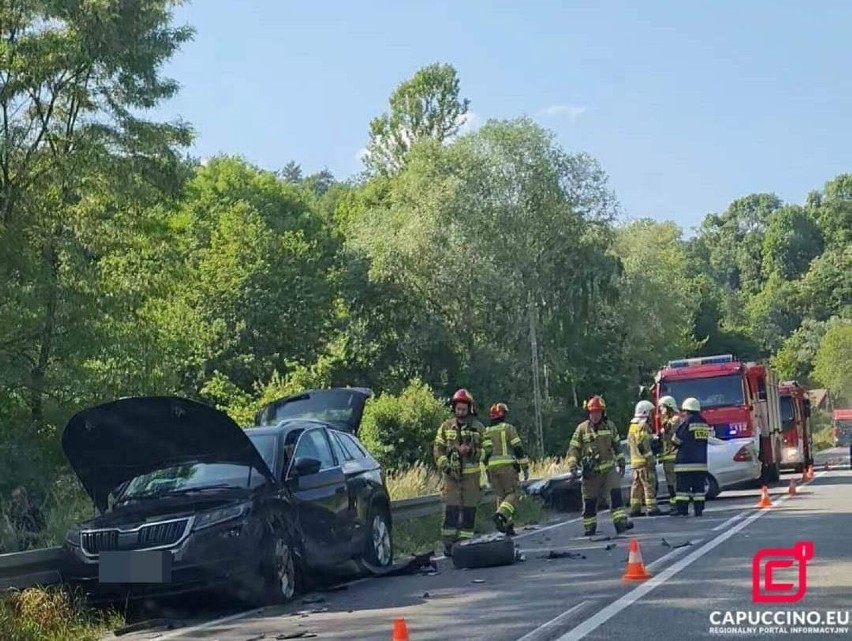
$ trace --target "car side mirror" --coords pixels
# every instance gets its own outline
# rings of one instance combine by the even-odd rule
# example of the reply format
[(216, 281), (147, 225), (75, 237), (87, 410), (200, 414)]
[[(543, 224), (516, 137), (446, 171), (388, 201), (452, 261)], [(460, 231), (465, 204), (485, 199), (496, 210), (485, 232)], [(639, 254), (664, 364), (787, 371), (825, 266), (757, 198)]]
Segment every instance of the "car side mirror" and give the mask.
[(294, 470), (294, 476), (300, 477), (303, 476), (307, 476), (318, 473), (321, 468), (321, 461), (308, 457), (300, 457), (295, 461)]

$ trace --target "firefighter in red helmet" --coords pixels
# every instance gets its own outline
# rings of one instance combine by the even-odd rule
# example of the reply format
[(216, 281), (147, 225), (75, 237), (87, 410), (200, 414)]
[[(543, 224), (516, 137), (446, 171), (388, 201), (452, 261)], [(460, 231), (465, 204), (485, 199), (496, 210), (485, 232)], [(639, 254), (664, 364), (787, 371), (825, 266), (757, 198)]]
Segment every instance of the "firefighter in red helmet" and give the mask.
[(625, 512), (619, 477), (625, 474), (625, 457), (621, 450), (617, 429), (608, 420), (605, 413), (606, 405), (602, 397), (595, 395), (583, 404), (589, 418), (577, 426), (571, 439), (568, 450), (568, 464), (570, 471), (576, 472), (579, 464), (583, 472), (581, 488), (584, 508), (582, 517), (585, 537), (595, 534), (597, 527), (597, 508), (599, 500), (606, 499), (610, 504), (612, 520), (617, 533), (621, 533), (633, 527)]
[(493, 404), (489, 411), (490, 426), (486, 429), (483, 442), (483, 462), (487, 468), (488, 478), (495, 493), (497, 509), (493, 517), (498, 530), (511, 536), (515, 534), (514, 527), (514, 516), (520, 499), (519, 473), (523, 472), (524, 480), (528, 480), (529, 470), (529, 461), (524, 451), (521, 439), (515, 426), (506, 421), (508, 406), (501, 402)]
[(465, 389), (459, 389), (450, 400), (454, 416), (441, 424), (434, 439), (433, 454), (437, 467), (442, 473), (442, 497), (445, 505), (442, 536), (447, 556), (452, 555), (452, 545), (459, 540), (473, 538), (477, 506), (482, 498), (480, 461), (484, 427), (475, 417), (475, 403), (471, 394)]

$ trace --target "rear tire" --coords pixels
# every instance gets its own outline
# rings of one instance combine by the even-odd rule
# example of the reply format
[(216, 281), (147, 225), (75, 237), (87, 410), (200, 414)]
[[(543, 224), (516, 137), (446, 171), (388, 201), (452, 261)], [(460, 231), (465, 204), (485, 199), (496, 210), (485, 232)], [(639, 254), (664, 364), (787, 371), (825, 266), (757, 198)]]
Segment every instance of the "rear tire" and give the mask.
[(362, 557), (357, 561), (362, 569), (369, 569), (369, 566), (383, 569), (393, 565), (394, 558), (392, 527), (386, 508), (373, 506), (370, 510), (368, 517), (368, 531), (365, 543), (365, 547)]
[(708, 474), (705, 480), (705, 496), (706, 500), (712, 500), (716, 499), (719, 495), (721, 491), (717, 481), (712, 475)]
[(513, 540), (508, 536), (503, 534), (493, 534), (455, 544), (452, 551), (452, 563), (458, 569), (474, 569), (514, 564), (516, 558), (516, 554)]

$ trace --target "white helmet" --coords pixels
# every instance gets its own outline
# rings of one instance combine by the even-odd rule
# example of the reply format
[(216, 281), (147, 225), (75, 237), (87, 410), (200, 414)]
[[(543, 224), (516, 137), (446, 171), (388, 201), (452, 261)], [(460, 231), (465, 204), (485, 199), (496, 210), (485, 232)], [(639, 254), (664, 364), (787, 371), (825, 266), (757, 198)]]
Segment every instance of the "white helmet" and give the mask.
[(658, 400), (658, 408), (667, 407), (673, 410), (673, 411), (677, 411), (677, 405), (676, 400), (671, 396), (667, 395), (662, 397)]
[(680, 408), (685, 411), (699, 412), (701, 408), (700, 403), (696, 398), (691, 397), (684, 400)]
[(648, 418), (653, 411), (654, 407), (652, 403), (646, 400), (642, 400), (636, 404), (634, 414), (634, 418)]

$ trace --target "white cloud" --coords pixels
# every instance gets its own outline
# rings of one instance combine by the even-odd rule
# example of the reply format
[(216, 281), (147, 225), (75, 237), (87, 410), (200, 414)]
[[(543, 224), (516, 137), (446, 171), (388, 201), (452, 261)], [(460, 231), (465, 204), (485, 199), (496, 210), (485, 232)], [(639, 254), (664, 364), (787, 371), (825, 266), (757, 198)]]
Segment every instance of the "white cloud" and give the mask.
[(565, 116), (572, 122), (577, 120), (587, 109), (585, 106), (579, 106), (563, 104), (549, 106), (541, 110), (539, 114), (546, 116)]

